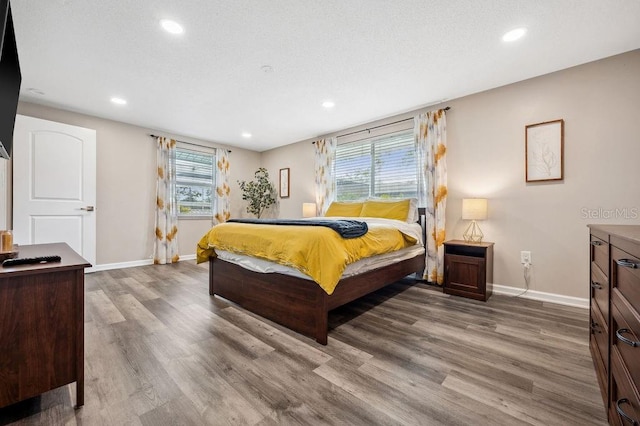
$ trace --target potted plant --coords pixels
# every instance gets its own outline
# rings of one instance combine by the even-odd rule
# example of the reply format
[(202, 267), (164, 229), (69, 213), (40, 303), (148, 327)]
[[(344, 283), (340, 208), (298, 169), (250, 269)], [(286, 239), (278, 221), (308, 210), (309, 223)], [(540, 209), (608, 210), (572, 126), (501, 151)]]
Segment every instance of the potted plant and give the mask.
[(276, 202), (275, 195), (275, 187), (269, 180), (269, 175), (267, 170), (261, 167), (256, 171), (254, 175), (256, 179), (248, 182), (244, 181), (238, 181), (242, 194), (242, 199), (248, 201), (249, 203), (246, 209), (247, 212), (255, 215), (259, 219), (265, 210)]

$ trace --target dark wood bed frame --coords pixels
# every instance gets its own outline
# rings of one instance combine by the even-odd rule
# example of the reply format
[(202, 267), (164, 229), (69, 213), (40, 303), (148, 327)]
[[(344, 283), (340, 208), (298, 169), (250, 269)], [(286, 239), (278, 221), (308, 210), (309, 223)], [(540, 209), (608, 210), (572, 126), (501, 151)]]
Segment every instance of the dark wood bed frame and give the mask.
[[(318, 284), (313, 281), (277, 273), (257, 273), (228, 262), (212, 257), (209, 262), (209, 295), (217, 295), (233, 302), (245, 309), (284, 326), (292, 330), (313, 338), (320, 344), (327, 345), (328, 323), (328, 311), (350, 302), (414, 273), (420, 277), (425, 266), (425, 253), (415, 257), (340, 280), (332, 295), (328, 295)], [(425, 209), (419, 209), (421, 225)]]
[(424, 268), (425, 254), (413, 258), (343, 279), (338, 284), (332, 295), (328, 295), (318, 284), (313, 281), (276, 273), (261, 273), (250, 271), (231, 263), (215, 258), (210, 258), (209, 279), (209, 295), (217, 295), (229, 300), (250, 311), (302, 334), (315, 338), (318, 343), (326, 345), (328, 330), (328, 312), (418, 271), (421, 275)]

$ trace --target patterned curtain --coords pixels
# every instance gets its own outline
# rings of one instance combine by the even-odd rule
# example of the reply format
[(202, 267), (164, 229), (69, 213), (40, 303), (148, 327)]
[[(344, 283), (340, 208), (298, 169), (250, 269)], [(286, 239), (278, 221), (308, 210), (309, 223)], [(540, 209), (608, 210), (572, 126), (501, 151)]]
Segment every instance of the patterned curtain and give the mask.
[(230, 166), (228, 152), (226, 149), (216, 149), (217, 165), (215, 178), (216, 186), (216, 199), (214, 215), (214, 225), (225, 222), (230, 218), (230, 195), (229, 174)]
[(155, 230), (154, 253), (154, 264), (176, 263), (179, 259), (177, 234), (178, 232), (177, 223), (176, 177), (175, 161), (176, 153), (176, 141), (169, 138), (157, 137), (157, 170), (156, 193)]
[(337, 142), (337, 138), (334, 137), (329, 139), (322, 139), (315, 142), (315, 184), (316, 200), (317, 216), (323, 215), (330, 204), (334, 200), (335, 194), (334, 165)]
[(445, 213), (447, 193), (446, 152), (446, 118), (444, 110), (440, 109), (422, 114), (414, 117), (414, 133), (420, 170), (419, 177), (418, 194), (419, 206), (426, 206), (426, 239), (425, 243), (426, 255), (426, 266), (422, 277), (427, 281), (443, 285), (445, 226)]

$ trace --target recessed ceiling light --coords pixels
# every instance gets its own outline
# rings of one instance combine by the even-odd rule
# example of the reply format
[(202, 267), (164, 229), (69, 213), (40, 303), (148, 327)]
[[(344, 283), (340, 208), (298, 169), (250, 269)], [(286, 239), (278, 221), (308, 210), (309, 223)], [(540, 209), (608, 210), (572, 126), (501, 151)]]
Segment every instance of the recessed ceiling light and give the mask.
[(335, 105), (336, 104), (332, 101), (324, 101), (322, 104), (323, 107), (329, 109), (334, 107)]
[(34, 88), (28, 88), (27, 91), (31, 93), (36, 95), (43, 96), (45, 93), (42, 91), (38, 89)]
[(117, 97), (112, 97), (111, 100), (112, 103), (119, 105), (126, 105), (127, 103), (128, 102), (124, 99)]
[(503, 35), (502, 40), (506, 42), (510, 42), (518, 40), (526, 34), (527, 30), (526, 28), (517, 28), (508, 32)]
[(184, 30), (182, 26), (176, 22), (171, 20), (165, 19), (164, 19), (160, 21), (161, 26), (168, 32), (172, 34), (180, 34), (184, 32)]
[(252, 134), (247, 132), (243, 132), (241, 135), (242, 137), (247, 138), (251, 138)]
[(261, 70), (265, 73), (272, 73), (274, 71), (272, 66), (268, 65), (265, 65), (261, 67)]

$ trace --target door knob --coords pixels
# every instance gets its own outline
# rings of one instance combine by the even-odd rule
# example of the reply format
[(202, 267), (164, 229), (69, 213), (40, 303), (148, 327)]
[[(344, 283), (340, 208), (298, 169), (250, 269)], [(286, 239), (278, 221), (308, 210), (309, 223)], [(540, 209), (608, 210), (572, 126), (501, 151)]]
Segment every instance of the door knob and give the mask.
[(94, 206), (88, 206), (86, 207), (80, 208), (80, 210), (89, 211), (89, 212), (94, 211)]

